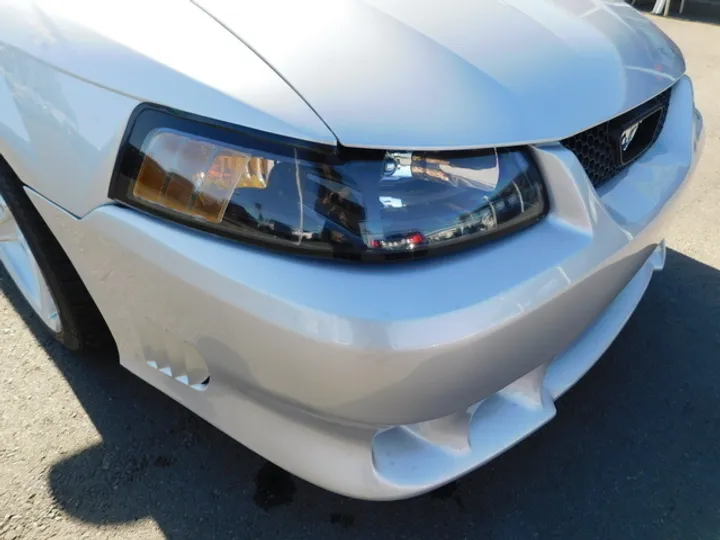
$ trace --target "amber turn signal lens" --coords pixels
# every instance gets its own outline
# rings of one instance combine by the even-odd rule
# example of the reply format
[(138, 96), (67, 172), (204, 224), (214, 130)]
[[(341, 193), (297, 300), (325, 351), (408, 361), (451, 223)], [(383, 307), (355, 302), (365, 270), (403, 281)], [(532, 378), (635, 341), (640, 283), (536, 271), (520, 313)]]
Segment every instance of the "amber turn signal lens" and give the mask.
[(134, 197), (196, 219), (218, 224), (222, 221), (231, 198), (237, 188), (263, 189), (267, 187), (270, 173), (275, 162), (266, 158), (256, 157), (229, 147), (172, 131), (159, 131), (149, 138), (144, 147), (144, 158), (132, 192)]

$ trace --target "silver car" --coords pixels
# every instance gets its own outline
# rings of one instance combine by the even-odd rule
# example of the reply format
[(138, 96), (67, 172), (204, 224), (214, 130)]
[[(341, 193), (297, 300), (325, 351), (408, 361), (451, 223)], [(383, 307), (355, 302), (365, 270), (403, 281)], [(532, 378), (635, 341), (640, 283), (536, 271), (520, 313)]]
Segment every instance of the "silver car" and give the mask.
[(122, 365), (267, 459), (323, 488), (363, 499), (400, 499), (426, 492), (473, 470), (531, 434), (555, 415), (555, 402), (598, 360), (629, 318), (665, 257), (663, 234), (699, 157), (704, 128), (680, 51), (655, 25), (624, 2), (605, 0), (275, 0), (253, 1), (225, 0), (0, 0), (0, 259), (49, 332), (74, 351), (116, 348)]

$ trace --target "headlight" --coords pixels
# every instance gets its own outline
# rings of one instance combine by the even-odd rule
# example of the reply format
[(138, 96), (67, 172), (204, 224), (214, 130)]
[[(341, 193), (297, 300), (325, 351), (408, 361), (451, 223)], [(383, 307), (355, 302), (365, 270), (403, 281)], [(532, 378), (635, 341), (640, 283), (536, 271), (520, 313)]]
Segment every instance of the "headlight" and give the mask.
[(380, 260), (424, 256), (489, 239), (537, 221), (547, 210), (545, 189), (537, 169), (525, 150), (489, 150), (448, 152), (364, 151), (316, 145), (211, 122), (145, 105), (134, 115), (111, 187), (110, 196), (131, 206), (199, 228), (255, 244), (316, 255), (359, 260)]

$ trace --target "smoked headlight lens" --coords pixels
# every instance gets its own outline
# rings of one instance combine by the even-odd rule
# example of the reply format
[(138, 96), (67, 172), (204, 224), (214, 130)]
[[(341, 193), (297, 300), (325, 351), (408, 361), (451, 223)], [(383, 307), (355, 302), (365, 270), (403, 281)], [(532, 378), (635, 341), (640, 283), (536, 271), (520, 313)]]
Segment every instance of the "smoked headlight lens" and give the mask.
[(129, 205), (189, 225), (248, 242), (317, 255), (360, 260), (380, 260), (424, 256), (485, 240), (533, 223), (547, 212), (547, 199), (541, 176), (526, 151), (519, 149), (446, 152), (364, 151), (315, 145), (215, 123), (145, 105), (134, 115), (111, 187), (110, 196)]

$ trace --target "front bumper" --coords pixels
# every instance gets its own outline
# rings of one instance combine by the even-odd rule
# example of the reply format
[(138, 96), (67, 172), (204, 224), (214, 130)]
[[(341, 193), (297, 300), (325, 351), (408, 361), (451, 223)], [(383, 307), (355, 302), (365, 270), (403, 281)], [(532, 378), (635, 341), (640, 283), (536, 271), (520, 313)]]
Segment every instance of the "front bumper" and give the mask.
[(596, 192), (573, 154), (556, 143), (534, 148), (535, 156), (547, 180), (552, 212), (543, 222), (508, 238), (464, 253), (422, 262), (384, 266), (338, 265), (276, 255), (199, 233), (116, 206), (102, 206), (79, 221), (30, 190), (30, 196), (70, 256), (114, 334), (123, 365), (258, 453), (313, 483), (357, 498), (398, 499), (425, 492), (473, 469), (531, 433), (555, 414), (553, 402), (592, 366), (620, 330), (642, 296), (652, 273), (664, 260), (663, 228), (670, 217), (700, 152), (702, 121), (694, 107), (691, 82), (685, 77), (676, 84), (666, 124), (658, 141), (641, 159)]

